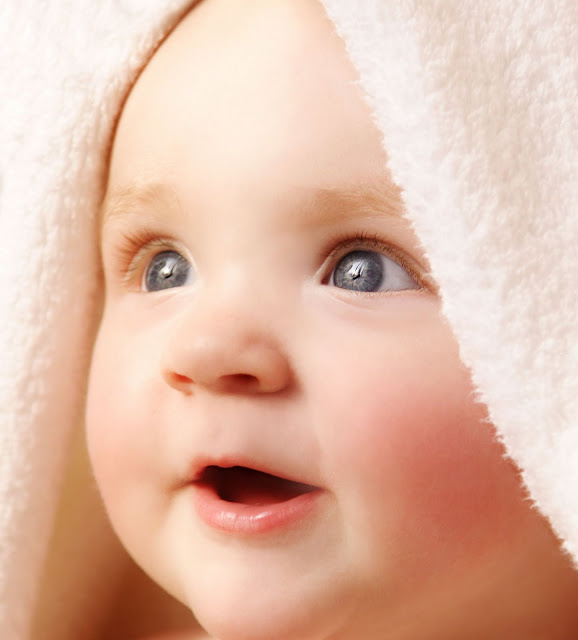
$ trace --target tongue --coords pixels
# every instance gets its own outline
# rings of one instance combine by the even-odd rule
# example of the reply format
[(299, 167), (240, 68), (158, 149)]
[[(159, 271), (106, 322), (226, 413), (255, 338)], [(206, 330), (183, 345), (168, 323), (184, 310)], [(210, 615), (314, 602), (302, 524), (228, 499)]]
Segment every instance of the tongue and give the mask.
[(240, 467), (218, 468), (213, 471), (213, 482), (219, 497), (225, 501), (257, 506), (273, 504), (286, 501), (312, 490), (312, 487), (251, 469)]

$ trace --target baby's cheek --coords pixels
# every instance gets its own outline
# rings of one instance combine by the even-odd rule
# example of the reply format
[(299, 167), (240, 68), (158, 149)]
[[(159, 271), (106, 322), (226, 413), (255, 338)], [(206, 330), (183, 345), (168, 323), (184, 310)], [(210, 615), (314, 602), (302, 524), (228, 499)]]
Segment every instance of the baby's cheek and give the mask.
[(457, 551), (455, 543), (465, 550), (473, 545), (477, 547), (488, 531), (486, 523), (494, 521), (494, 513), (501, 510), (499, 503), (505, 496), (501, 489), (504, 483), (512, 474), (503, 461), (501, 451), (495, 440), (492, 426), (485, 422), (482, 408), (474, 404), (465, 385), (453, 384), (443, 390), (421, 389), (421, 396), (409, 397), (398, 405), (401, 412), (390, 425), (388, 442), (381, 452), (387, 454), (400, 492), (402, 513), (414, 526), (404, 533), (411, 538), (415, 531), (432, 535), (439, 553), (445, 545), (453, 555)]
[(461, 559), (478, 561), (484, 553), (492, 551), (496, 540), (508, 538), (522, 507), (522, 495), (515, 470), (504, 460), (502, 449), (495, 440), (493, 427), (485, 421), (484, 409), (474, 402), (468, 377), (458, 364), (445, 367), (438, 361), (435, 377), (415, 375), (421, 368), (402, 365), (374, 377), (380, 384), (361, 384), (355, 393), (359, 399), (348, 418), (355, 428), (341, 430), (339, 437), (342, 469), (347, 467), (351, 492), (344, 488), (367, 532), (377, 542), (387, 540), (422, 571), (425, 562), (431, 571)]
[(146, 484), (155, 465), (150, 456), (155, 449), (152, 439), (154, 432), (145, 420), (150, 419), (151, 411), (145, 405), (149, 397), (137, 392), (140, 383), (138, 370), (131, 370), (129, 363), (133, 361), (119, 344), (102, 341), (95, 350), (89, 387), (86, 421), (88, 447), (94, 474), (107, 510), (116, 529), (124, 530), (131, 521), (140, 521), (142, 512), (151, 513), (151, 505), (142, 505), (143, 500), (147, 500)]

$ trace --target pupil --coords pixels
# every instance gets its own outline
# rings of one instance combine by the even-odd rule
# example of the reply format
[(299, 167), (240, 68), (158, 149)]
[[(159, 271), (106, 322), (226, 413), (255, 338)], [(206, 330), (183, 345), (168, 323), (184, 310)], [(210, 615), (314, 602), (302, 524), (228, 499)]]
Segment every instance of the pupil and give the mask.
[(153, 257), (145, 276), (145, 287), (147, 291), (156, 291), (185, 285), (189, 275), (190, 265), (181, 255), (173, 251), (164, 251)]
[(342, 258), (335, 267), (334, 278), (334, 285), (340, 288), (365, 292), (373, 292), (379, 290), (384, 278), (384, 265), (380, 254), (374, 252), (357, 250), (349, 253)]
[(174, 265), (167, 264), (164, 265), (159, 272), (162, 277), (166, 278), (170, 277), (173, 273)]

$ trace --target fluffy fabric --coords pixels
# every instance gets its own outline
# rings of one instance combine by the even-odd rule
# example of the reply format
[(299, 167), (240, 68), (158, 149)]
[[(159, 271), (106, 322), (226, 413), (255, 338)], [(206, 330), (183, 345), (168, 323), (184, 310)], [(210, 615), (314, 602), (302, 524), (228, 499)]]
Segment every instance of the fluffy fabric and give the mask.
[(355, 3), (327, 0), (325, 4), (346, 42), (380, 126), (395, 179), (403, 187), (408, 213), (429, 256), (434, 276), (441, 288), (444, 310), (459, 341), (463, 360), (472, 368), (473, 379), (510, 456), (520, 465), (531, 498), (548, 518), (574, 559), (578, 558), (578, 302), (575, 286), (578, 270), (578, 5), (572, 0), (546, 5), (538, 0), (510, 3), (499, 2), (445, 1), (392, 3), (369, 0)]
[[(188, 2), (176, 0), (82, 2), (63, 0), (41, 3), (30, 0), (10, 0), (0, 5), (0, 40), (2, 44), (0, 80), (0, 280), (3, 284), (0, 324), (0, 453), (0, 636), (5, 640), (22, 640), (28, 637), (41, 575), (52, 530), (73, 431), (81, 427), (84, 389), (91, 343), (96, 323), (96, 294), (95, 212), (102, 193), (107, 152), (114, 123), (127, 89), (164, 34), (177, 22)], [(81, 583), (75, 597), (89, 596)]]
[[(345, 42), (383, 134), (394, 178), (403, 187), (408, 213), (427, 252), (443, 296), (444, 311), (460, 343), (463, 357), (509, 453), (521, 468), (532, 499), (551, 522), (569, 552), (578, 558), (578, 297), (576, 293), (578, 230), (578, 4), (571, 0), (545, 4), (538, 0), (516, 2), (347, 0), (323, 0)], [(64, 480), (82, 421), (84, 388), (98, 308), (97, 265), (94, 219), (102, 191), (113, 126), (129, 87), (160, 41), (191, 3), (186, 0), (53, 0), (47, 3), (9, 0), (0, 6), (0, 280), (3, 284), (0, 327), (0, 634), (3, 640), (88, 638), (97, 618), (105, 616), (118, 550), (93, 512), (90, 492), (74, 498)], [(83, 562), (57, 600), (41, 591), (43, 570), (56, 566), (65, 577), (80, 557)], [(59, 610), (40, 631), (32, 632), (34, 617), (45, 607)], [(60, 539), (58, 562), (47, 552)], [(104, 572), (110, 578), (106, 587), (94, 587)], [(74, 536), (59, 535), (63, 521)], [(73, 468), (69, 475), (77, 482), (82, 472)]]

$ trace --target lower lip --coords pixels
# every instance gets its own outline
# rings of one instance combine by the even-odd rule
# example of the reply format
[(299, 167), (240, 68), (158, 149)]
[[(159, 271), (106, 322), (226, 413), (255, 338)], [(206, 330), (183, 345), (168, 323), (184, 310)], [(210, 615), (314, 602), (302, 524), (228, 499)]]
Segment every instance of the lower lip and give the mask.
[(212, 488), (194, 484), (194, 505), (198, 515), (209, 527), (228, 533), (240, 535), (249, 535), (262, 534), (279, 531), (296, 524), (312, 513), (321, 495), (321, 490), (311, 491), (282, 502), (263, 505), (249, 505), (224, 501), (217, 496)]

